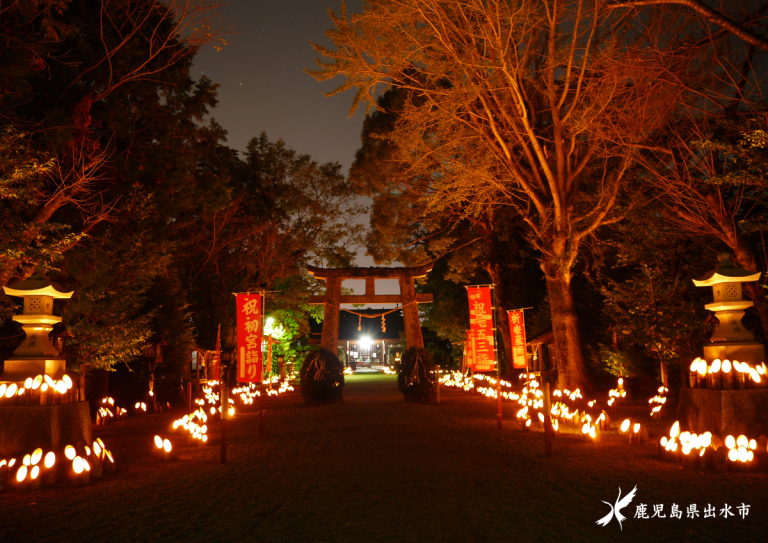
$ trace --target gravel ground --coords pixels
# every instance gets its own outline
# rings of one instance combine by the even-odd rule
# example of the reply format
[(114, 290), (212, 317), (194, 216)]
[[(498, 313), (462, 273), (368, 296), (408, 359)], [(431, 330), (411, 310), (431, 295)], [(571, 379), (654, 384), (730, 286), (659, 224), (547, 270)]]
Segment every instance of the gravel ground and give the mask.
[[(170, 423), (180, 412), (147, 416), (94, 429), (116, 456), (117, 472), (84, 488), (59, 485), (36, 491), (0, 493), (0, 541), (204, 541), (347, 542), (636, 541), (767, 541), (768, 473), (717, 474), (655, 460), (653, 445), (631, 446), (614, 432), (603, 435), (601, 443), (590, 443), (578, 433), (565, 433), (555, 440), (553, 457), (545, 458), (542, 432), (522, 433), (514, 418), (514, 405), (504, 404), (505, 429), (496, 430), (495, 403), (479, 396), (443, 389), (441, 406), (404, 403), (392, 375), (357, 375), (348, 377), (343, 401), (321, 406), (304, 406), (299, 393), (268, 399), (264, 437), (258, 434), (259, 418), (256, 409), (242, 409), (229, 425), (228, 464), (219, 464), (219, 423), (211, 425), (211, 445), (200, 447), (186, 447), (172, 435), (179, 457), (171, 463), (151, 462), (152, 435), (168, 436)], [(595, 523), (610, 511), (602, 501), (614, 503), (620, 486), (623, 496), (637, 484), (637, 496), (624, 510), (623, 530), (614, 518), (605, 528)], [(635, 519), (637, 504), (646, 503), (649, 518), (655, 504), (664, 504), (663, 518)], [(647, 412), (648, 408), (639, 404), (617, 408), (614, 424), (627, 414)], [(698, 519), (686, 519), (686, 507), (695, 503), (701, 512)], [(728, 503), (736, 515), (725, 520), (719, 512)], [(743, 503), (751, 505), (747, 518), (740, 517), (736, 508)], [(672, 503), (683, 510), (683, 519), (670, 518)], [(717, 508), (716, 518), (703, 518), (708, 503)], [(652, 432), (670, 426), (667, 422), (651, 427)]]

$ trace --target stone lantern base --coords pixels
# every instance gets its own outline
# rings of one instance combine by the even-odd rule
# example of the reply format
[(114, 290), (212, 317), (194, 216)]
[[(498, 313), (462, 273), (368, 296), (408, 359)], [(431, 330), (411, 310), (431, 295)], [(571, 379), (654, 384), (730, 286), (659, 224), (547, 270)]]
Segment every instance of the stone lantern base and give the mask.
[(756, 365), (766, 362), (765, 351), (763, 344), (753, 341), (746, 341), (744, 342), (733, 342), (711, 343), (703, 347), (704, 359), (710, 364), (716, 359), (745, 362)]
[(723, 438), (728, 435), (736, 436), (743, 434), (755, 439), (760, 435), (768, 435), (768, 389), (722, 390), (683, 388), (680, 391), (680, 399), (678, 409), (678, 418), (682, 429), (699, 434), (709, 431), (718, 434)]
[(4, 369), (0, 378), (4, 381), (14, 381), (23, 382), (29, 377), (34, 377), (38, 375), (47, 375), (55, 381), (61, 379), (65, 373), (66, 365), (66, 360), (63, 358), (51, 357), (15, 357), (7, 359), (4, 363)]
[(71, 403), (47, 406), (0, 406), (0, 456), (8, 458), (28, 454), (40, 447), (46, 452), (53, 450), (57, 452), (67, 445), (74, 445), (78, 442), (91, 446), (92, 442), (90, 411), (88, 402)]

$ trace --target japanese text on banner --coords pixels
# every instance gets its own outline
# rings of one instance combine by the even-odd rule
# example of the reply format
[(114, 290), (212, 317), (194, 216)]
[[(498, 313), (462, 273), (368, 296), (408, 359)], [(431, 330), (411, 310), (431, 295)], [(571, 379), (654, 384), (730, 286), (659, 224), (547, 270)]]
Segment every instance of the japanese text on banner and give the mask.
[(512, 310), (508, 312), (510, 333), (512, 346), (513, 366), (516, 369), (527, 369), (526, 342), (524, 319), (524, 315), (522, 310)]
[(262, 300), (260, 294), (236, 294), (237, 320), (238, 356), (238, 382), (246, 382), (257, 383), (262, 380), (262, 354), (261, 350), (262, 340)]
[(470, 319), (470, 329), (468, 350), (471, 354), (470, 360), (474, 360), (474, 371), (490, 371), (495, 369), (496, 363), (494, 336), (493, 311), (491, 296), (491, 287), (467, 287), (469, 303)]

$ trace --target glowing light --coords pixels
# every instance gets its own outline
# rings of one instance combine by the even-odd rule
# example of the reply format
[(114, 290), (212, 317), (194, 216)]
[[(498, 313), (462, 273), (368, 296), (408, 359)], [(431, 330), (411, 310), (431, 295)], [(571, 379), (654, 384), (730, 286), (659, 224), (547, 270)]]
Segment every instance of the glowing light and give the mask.
[(721, 361), (718, 359), (716, 359), (710, 368), (710, 373), (716, 373), (720, 371), (721, 367)]
[(631, 423), (630, 419), (625, 419), (622, 423), (620, 427), (621, 432), (623, 433), (627, 432), (629, 428)]
[(31, 388), (33, 381), (34, 380), (30, 377), (29, 377), (25, 380), (24, 384), (24, 388), (28, 389)]
[(754, 450), (757, 448), (757, 443), (755, 439), (751, 439), (748, 444), (749, 448), (749, 449)]
[(670, 430), (670, 437), (674, 438), (678, 436), (680, 432), (680, 428), (679, 421), (676, 421), (673, 425)]
[(6, 398), (10, 398), (14, 396), (16, 393), (18, 389), (16, 383), (12, 383), (8, 386), (5, 394)]
[(743, 462), (747, 462), (748, 460), (748, 452), (746, 448), (744, 447), (738, 447), (737, 452), (738, 450), (738, 457), (739, 461)]
[(667, 440), (666, 436), (663, 436), (660, 441), (660, 443), (662, 447), (666, 447), (666, 446), (668, 442), (668, 438)]
[(635, 423), (633, 427), (633, 433), (639, 433), (641, 425), (639, 424), (641, 423)]
[(736, 443), (737, 447), (747, 447), (748, 445), (748, 438), (744, 435), (739, 435), (736, 440)]
[(62, 380), (65, 384), (65, 385), (68, 390), (72, 388), (73, 384), (72, 378), (68, 377), (70, 376), (65, 374), (62, 378)]
[(70, 445), (69, 445), (65, 447), (64, 453), (66, 458), (70, 460), (73, 460), (76, 456), (76, 451), (74, 447)]
[(732, 365), (730, 361), (729, 360), (725, 360), (722, 364), (722, 370), (725, 374), (730, 373)]
[(72, 466), (75, 473), (79, 475), (83, 472), (85, 468), (83, 459), (79, 456), (76, 456), (73, 460)]
[(166, 453), (170, 453), (172, 449), (172, 447), (171, 443), (168, 439), (164, 439), (162, 445), (163, 449)]
[(41, 385), (43, 381), (43, 379), (42, 375), (37, 375), (33, 381), (32, 386), (32, 390), (37, 390)]
[(163, 447), (163, 440), (160, 436), (156, 435), (155, 437), (154, 435), (154, 441), (155, 445), (158, 449), (162, 449)]
[(43, 455), (43, 451), (41, 448), (37, 448), (32, 454), (31, 459), (31, 465), (35, 465), (39, 463)]
[(725, 445), (730, 449), (734, 449), (736, 446), (736, 442), (735, 438), (731, 435), (728, 435), (725, 440)]
[(30, 466), (31, 464), (31, 455), (28, 454), (23, 457), (22, 464), (26, 466)]
[(51, 451), (45, 455), (44, 462), (44, 466), (48, 469), (50, 469), (55, 463), (55, 453)]
[(707, 372), (707, 366), (706, 361), (702, 360), (700, 360), (698, 364), (697, 372), (698, 372), (700, 376), (705, 376)]
[(17, 472), (16, 476), (16, 480), (20, 483), (24, 481), (27, 475), (28, 471), (28, 469), (26, 465), (22, 465)]
[(700, 358), (697, 357), (691, 364), (690, 369), (691, 372), (696, 372), (698, 367), (698, 363), (700, 359)]
[(732, 462), (736, 462), (738, 459), (738, 454), (737, 450), (734, 449), (730, 449), (728, 453), (728, 459), (732, 461)]
[(30, 477), (33, 481), (34, 480), (38, 477), (40, 470), (39, 466), (35, 465), (31, 469), (30, 473)]

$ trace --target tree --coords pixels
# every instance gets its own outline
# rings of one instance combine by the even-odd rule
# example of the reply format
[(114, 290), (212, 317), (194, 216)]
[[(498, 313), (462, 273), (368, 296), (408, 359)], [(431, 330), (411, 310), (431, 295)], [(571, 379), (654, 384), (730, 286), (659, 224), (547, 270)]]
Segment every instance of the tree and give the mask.
[(627, 1), (617, 1), (608, 5), (609, 9), (632, 8), (670, 6), (683, 6), (692, 10), (700, 16), (710, 22), (737, 36), (753, 46), (768, 50), (768, 39), (750, 30), (747, 26), (758, 26), (765, 17), (768, 7), (763, 2), (754, 13), (748, 13), (745, 21), (739, 21), (727, 14), (724, 9), (717, 10), (701, 0), (631, 0)]
[(319, 69), (311, 73), (320, 81), (342, 76), (347, 80), (333, 93), (356, 88), (353, 110), (363, 101), (374, 107), (378, 91), (394, 85), (411, 93), (398, 126), (398, 146), (410, 152), (412, 161), (438, 162), (453, 175), (431, 177), (430, 212), (439, 212), (460, 201), (470, 214), (501, 207), (512, 209), (525, 224), (527, 241), (538, 251), (549, 293), (560, 374), (565, 385), (574, 388), (585, 384), (584, 361), (571, 287), (574, 267), (582, 242), (604, 225), (618, 219), (611, 212), (635, 153), (650, 134), (670, 120), (692, 78), (699, 78), (710, 51), (688, 44), (688, 37), (667, 32), (671, 23), (652, 16), (641, 22), (607, 9), (603, 2), (468, 1), (460, 3), (431, 0), (365, 2), (364, 13), (347, 17), (345, 5), (328, 36), (338, 49), (314, 48), (330, 61), (318, 61)]
[[(130, 160), (147, 152), (147, 145), (157, 150), (167, 141), (178, 154), (181, 137), (171, 140), (159, 134), (174, 121), (201, 119), (212, 100), (211, 87), (203, 81), (196, 89), (188, 74), (190, 59), (201, 45), (222, 39), (220, 31), (215, 28), (216, 2), (205, 0), (88, 0), (81, 2), (46, 0), (39, 2), (21, 1), (3, 5), (0, 20), (0, 115), (7, 124), (28, 135), (24, 143), (35, 159), (49, 167), (37, 177), (34, 191), (15, 209), (19, 231), (11, 233), (13, 250), (0, 261), (0, 285), (28, 276), (36, 263), (55, 263), (64, 253), (111, 216), (117, 201), (132, 191), (120, 185), (132, 177), (125, 169), (141, 170), (141, 164)], [(37, 252), (39, 246), (56, 247), (56, 251)], [(188, 123), (181, 122), (180, 131), (190, 128)]]
[[(222, 324), (222, 337), (227, 338), (234, 327), (235, 315), (232, 293), (261, 289), (279, 292), (268, 297), (268, 311), (280, 311), (283, 326), (293, 330), (298, 312), (306, 312), (306, 293), (298, 300), (287, 291), (298, 289), (305, 293), (309, 284), (300, 275), (308, 261), (327, 262), (332, 266), (349, 265), (363, 228), (354, 221), (364, 208), (350, 201), (352, 190), (338, 163), (319, 164), (308, 155), (295, 152), (281, 140), (272, 143), (264, 133), (250, 141), (243, 161), (234, 157), (226, 168), (232, 200), (224, 209), (201, 210), (193, 215), (186, 231), (187, 244), (183, 254), (186, 287), (189, 291), (195, 321), (202, 343), (212, 348), (218, 324)], [(297, 335), (307, 330), (306, 326), (296, 328)]]
[(707, 339), (705, 322), (708, 316), (704, 307), (709, 293), (693, 286), (692, 279), (703, 274), (701, 252), (717, 250), (704, 243), (714, 241), (713, 237), (683, 236), (675, 233), (675, 229), (663, 220), (658, 202), (651, 202), (642, 207), (634, 209), (623, 222), (611, 228), (611, 232), (604, 235), (599, 248), (603, 253), (603, 276), (601, 280), (604, 299), (601, 311), (616, 336), (601, 346), (601, 362), (610, 373), (618, 376), (631, 377), (648, 372), (647, 361), (654, 359), (665, 367), (684, 371), (689, 366), (688, 362), (698, 355)]
[[(736, 264), (752, 272), (767, 272), (764, 264), (766, 256), (763, 233), (768, 227), (768, 142), (765, 112), (731, 112), (724, 106), (716, 118), (705, 120), (690, 118), (665, 134), (658, 143), (663, 144), (663, 151), (643, 153), (643, 164), (650, 174), (648, 182), (660, 197), (666, 219), (679, 235), (719, 239), (732, 253)], [(768, 302), (762, 285), (750, 283), (745, 285), (745, 292), (754, 303), (764, 334), (768, 337)], [(739, 100), (742, 106), (749, 106), (748, 100)]]

